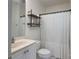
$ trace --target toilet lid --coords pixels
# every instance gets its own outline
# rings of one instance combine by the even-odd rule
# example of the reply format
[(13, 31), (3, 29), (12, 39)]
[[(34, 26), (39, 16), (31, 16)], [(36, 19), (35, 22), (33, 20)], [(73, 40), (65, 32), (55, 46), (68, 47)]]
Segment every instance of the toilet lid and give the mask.
[(48, 49), (41, 49), (37, 52), (40, 54), (46, 55), (51, 53), (50, 52)]

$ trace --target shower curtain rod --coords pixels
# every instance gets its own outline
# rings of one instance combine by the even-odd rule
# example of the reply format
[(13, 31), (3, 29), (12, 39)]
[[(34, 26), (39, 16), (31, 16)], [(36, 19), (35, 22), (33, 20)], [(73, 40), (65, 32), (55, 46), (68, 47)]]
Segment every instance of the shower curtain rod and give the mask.
[(72, 10), (70, 9), (68, 10), (59, 11), (53, 12), (46, 13), (38, 14), (41, 16), (42, 15), (53, 14), (57, 13), (68, 12)]

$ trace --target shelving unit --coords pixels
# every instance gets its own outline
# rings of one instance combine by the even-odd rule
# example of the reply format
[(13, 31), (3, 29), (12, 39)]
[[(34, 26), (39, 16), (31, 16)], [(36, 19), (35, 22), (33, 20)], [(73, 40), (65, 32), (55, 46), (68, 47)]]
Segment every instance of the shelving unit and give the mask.
[(28, 14), (28, 16), (34, 17), (37, 18), (41, 18), (39, 16), (32, 14)]
[[(29, 27), (40, 27), (40, 20), (41, 17), (34, 14), (32, 14), (32, 10), (28, 12), (31, 12), (27, 15), (30, 16), (30, 23), (28, 23), (26, 24), (31, 26)], [(35, 19), (32, 18), (36, 18), (36, 22), (37, 23), (32, 22), (35, 21)], [(38, 20), (39, 22), (37, 22)]]

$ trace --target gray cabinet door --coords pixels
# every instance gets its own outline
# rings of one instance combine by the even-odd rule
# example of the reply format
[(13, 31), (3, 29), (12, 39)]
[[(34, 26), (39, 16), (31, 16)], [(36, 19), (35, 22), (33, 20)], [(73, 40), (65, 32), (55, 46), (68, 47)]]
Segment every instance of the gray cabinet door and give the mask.
[(29, 47), (28, 46), (28, 51), (25, 56), (25, 59), (36, 59), (36, 47), (37, 46), (33, 45)]
[(24, 51), (18, 51), (20, 52), (16, 52), (16, 53), (12, 55), (12, 59), (25, 59), (25, 56)]

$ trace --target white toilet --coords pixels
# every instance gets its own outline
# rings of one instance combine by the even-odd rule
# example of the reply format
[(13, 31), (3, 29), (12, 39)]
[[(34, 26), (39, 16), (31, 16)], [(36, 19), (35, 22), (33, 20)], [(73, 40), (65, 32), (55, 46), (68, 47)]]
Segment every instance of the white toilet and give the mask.
[(37, 43), (37, 56), (38, 54), (37, 59), (50, 59), (51, 57), (51, 52), (47, 49), (44, 48), (40, 49), (40, 41), (35, 42)]
[(38, 50), (37, 54), (38, 52), (38, 55), (39, 59), (50, 59), (51, 55), (51, 52), (47, 49), (42, 49)]

